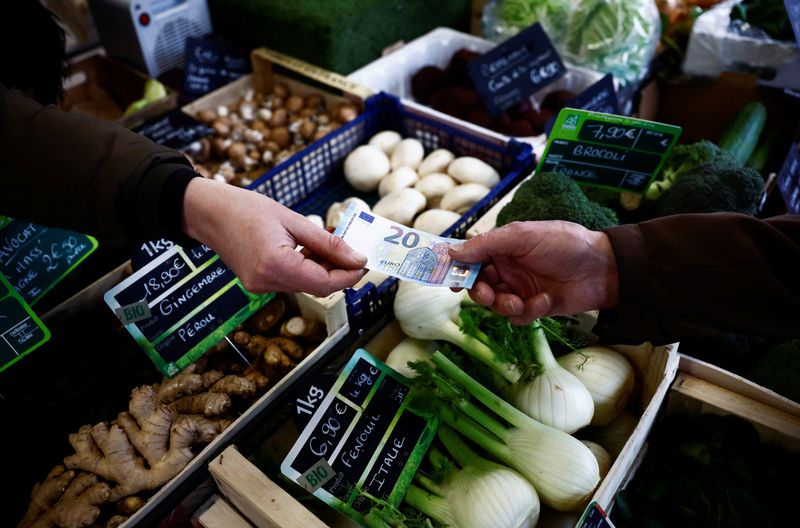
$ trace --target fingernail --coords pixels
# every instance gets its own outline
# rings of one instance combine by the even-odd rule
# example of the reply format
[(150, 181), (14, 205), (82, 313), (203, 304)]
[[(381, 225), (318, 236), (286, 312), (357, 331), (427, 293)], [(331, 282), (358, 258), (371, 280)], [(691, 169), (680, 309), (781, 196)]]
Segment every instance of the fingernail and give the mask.
[(367, 257), (360, 253), (356, 251), (352, 251), (351, 254), (352, 258), (357, 261), (361, 261), (366, 262), (367, 258)]
[(518, 315), (522, 312), (518, 309), (518, 307), (513, 301), (509, 300), (504, 303), (507, 314), (513, 316)]

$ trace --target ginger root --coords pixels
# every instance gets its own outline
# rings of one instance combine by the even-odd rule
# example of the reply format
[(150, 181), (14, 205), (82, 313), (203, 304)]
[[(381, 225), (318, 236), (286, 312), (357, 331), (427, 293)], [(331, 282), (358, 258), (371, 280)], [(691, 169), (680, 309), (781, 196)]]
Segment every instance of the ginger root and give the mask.
[[(43, 483), (34, 487), (33, 495), (42, 493), (41, 499), (47, 499), (36, 504), (32, 504), (18, 528), (80, 528), (91, 526), (97, 519), (101, 512), (99, 505), (109, 501), (111, 493), (108, 484), (100, 482), (96, 474), (82, 473), (75, 477), (75, 471), (64, 471), (63, 467), (57, 466)], [(46, 510), (40, 509), (42, 504), (51, 503)], [(69, 480), (69, 484), (63, 488), (64, 480)], [(61, 491), (58, 496), (52, 494), (57, 491)], [(33, 508), (38, 509), (34, 514)]]
[(278, 295), (255, 313), (245, 322), (245, 325), (250, 332), (256, 334), (263, 334), (267, 332), (279, 322), (284, 316), (287, 306), (286, 299), (282, 296)]
[(218, 416), (225, 413), (232, 406), (232, 400), (228, 394), (211, 392), (205, 392), (200, 394), (185, 396), (169, 404), (169, 408), (177, 413), (186, 414), (203, 414), (209, 417)]
[(280, 332), (282, 336), (290, 338), (303, 338), (312, 341), (320, 342), (325, 339), (327, 332), (321, 323), (313, 319), (302, 316), (295, 316), (283, 322), (281, 326)]
[(177, 475), (194, 456), (191, 447), (200, 438), (200, 429), (195, 421), (188, 419), (178, 420), (174, 410), (157, 402), (155, 390), (150, 385), (134, 389), (129, 407), (129, 413), (119, 413), (118, 423), (110, 425), (104, 422), (92, 426), (86, 425), (68, 438), (76, 454), (64, 458), (64, 464), (71, 469), (80, 468), (117, 484), (111, 491), (111, 502), (142, 491), (155, 489)]

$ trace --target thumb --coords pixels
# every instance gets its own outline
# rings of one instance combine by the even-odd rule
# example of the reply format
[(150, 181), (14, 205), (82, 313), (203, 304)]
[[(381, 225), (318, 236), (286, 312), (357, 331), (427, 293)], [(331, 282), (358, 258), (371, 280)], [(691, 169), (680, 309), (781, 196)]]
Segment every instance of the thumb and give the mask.
[(491, 238), (485, 234), (481, 234), (461, 244), (453, 245), (449, 248), (449, 255), (454, 259), (467, 263), (480, 262), (487, 260), (492, 253), (492, 247)]
[(318, 256), (334, 265), (346, 269), (354, 269), (363, 268), (367, 261), (366, 257), (356, 252), (342, 239), (327, 232), (303, 218), (292, 226), (292, 233), (298, 243)]

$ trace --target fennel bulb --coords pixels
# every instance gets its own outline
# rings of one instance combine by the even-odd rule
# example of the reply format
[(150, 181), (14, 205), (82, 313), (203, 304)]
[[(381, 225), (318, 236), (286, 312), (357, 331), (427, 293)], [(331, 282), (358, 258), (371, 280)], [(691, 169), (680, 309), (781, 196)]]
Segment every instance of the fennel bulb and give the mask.
[(512, 469), (480, 457), (465, 444), (454, 431), (444, 428), (439, 431), (439, 436), (446, 448), (461, 467), (457, 467), (436, 449), (430, 450), (430, 460), (437, 473), (445, 475), (438, 482), (423, 475), (417, 475), (417, 481), (428, 490), (411, 485), (404, 500), (439, 523), (454, 528), (521, 528), (536, 525), (540, 509), (540, 503), (534, 487), (522, 476)]
[(594, 414), (591, 420), (591, 425), (605, 425), (611, 422), (626, 406), (634, 387), (635, 378), (633, 367), (626, 357), (612, 349), (599, 346), (590, 346), (566, 354), (558, 358), (558, 363), (579, 379), (588, 390), (594, 403)]
[(492, 350), (477, 338), (464, 334), (457, 324), (462, 304), (466, 296), (466, 290), (456, 293), (447, 288), (433, 287), (407, 281), (400, 281), (394, 303), (394, 312), (402, 330), (407, 335), (418, 339), (433, 340), (443, 340), (458, 346), (472, 357), (488, 365), (505, 379), (512, 383), (519, 379), (520, 373), (514, 366), (498, 359)]
[(508, 399), (513, 405), (541, 423), (568, 433), (572, 433), (590, 424), (595, 411), (592, 395), (585, 385), (574, 375), (560, 364), (554, 357), (541, 325), (536, 321), (531, 325), (533, 357), (538, 367), (536, 376), (526, 383), (514, 383), (508, 389)]
[(408, 378), (412, 378), (416, 377), (417, 373), (409, 364), (417, 361), (426, 361), (430, 363), (431, 354), (436, 351), (437, 347), (436, 342), (418, 339), (410, 337), (406, 337), (391, 350), (386, 359), (385, 363), (399, 373)]
[[(437, 410), (441, 419), (480, 446), (503, 463), (516, 470), (529, 480), (536, 489), (543, 504), (561, 511), (568, 511), (577, 507), (590, 497), (600, 480), (598, 462), (588, 447), (571, 435), (538, 422), (517, 409), (473, 379), (440, 352), (435, 352), (432, 359), (438, 370), (467, 391), (489, 409), (511, 425), (507, 426), (468, 401), (462, 399), (454, 406), (440, 405)], [(440, 376), (434, 380), (447, 381)]]
[(587, 439), (597, 443), (603, 447), (613, 459), (617, 458), (635, 429), (639, 423), (639, 419), (630, 411), (624, 408), (612, 421), (605, 425), (601, 426), (590, 426), (583, 430), (581, 435)]
[(560, 365), (555, 359), (540, 323), (536, 321), (523, 330), (512, 330), (515, 335), (527, 334), (516, 343), (517, 348), (529, 347), (533, 350), (518, 352), (530, 354), (536, 366), (534, 376), (524, 375), (518, 365), (500, 357), (488, 344), (492, 341), (485, 335), (478, 332), (480, 339), (464, 332), (457, 322), (462, 309), (463, 293), (454, 293), (444, 288), (432, 287), (410, 282), (400, 282), (394, 304), (395, 315), (402, 329), (406, 334), (419, 339), (442, 339), (458, 346), (467, 354), (486, 365), (509, 383), (506, 394), (512, 404), (539, 422), (566, 432), (571, 433), (589, 424), (594, 412), (594, 405), (588, 389), (574, 376)]

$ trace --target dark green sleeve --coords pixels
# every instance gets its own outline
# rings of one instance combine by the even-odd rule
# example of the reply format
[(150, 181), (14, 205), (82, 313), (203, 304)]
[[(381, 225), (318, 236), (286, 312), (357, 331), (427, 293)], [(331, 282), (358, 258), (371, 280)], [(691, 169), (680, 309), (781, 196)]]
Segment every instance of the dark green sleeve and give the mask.
[(633, 225), (624, 225), (606, 229), (614, 251), (619, 273), (619, 303), (615, 310), (602, 310), (595, 330), (605, 343), (650, 341), (656, 343), (674, 342), (682, 337), (728, 332), (759, 336), (797, 336), (800, 302), (800, 216), (784, 215), (763, 219), (732, 213), (678, 215), (660, 218)]
[(0, 85), (0, 142), (3, 154), (0, 158), (0, 171), (3, 181), (0, 197), (0, 214), (51, 226), (67, 228), (107, 239), (143, 240), (173, 235), (180, 229), (182, 194), (189, 180), (196, 175), (185, 157), (179, 152), (156, 144), (144, 137), (114, 123), (40, 104), (17, 91), (7, 90)]

